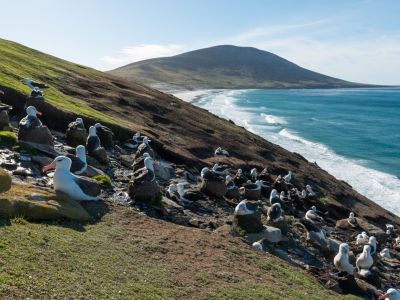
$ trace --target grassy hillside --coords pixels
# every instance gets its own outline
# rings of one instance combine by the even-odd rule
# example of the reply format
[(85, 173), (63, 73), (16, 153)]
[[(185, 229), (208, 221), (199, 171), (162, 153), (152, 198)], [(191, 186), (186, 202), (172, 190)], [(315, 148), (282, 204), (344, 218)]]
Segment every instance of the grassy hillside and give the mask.
[(180, 88), (192, 89), (201, 88), (209, 89), (214, 88), (309, 88), (353, 87), (362, 85), (345, 81), (311, 71), (298, 66), (274, 54), (254, 48), (230, 46), (217, 46), (193, 51), (170, 57), (151, 59), (130, 64), (111, 71), (109, 73), (131, 80), (147, 84), (157, 85), (164, 84)]
[[(106, 298), (169, 299), (255, 299), (288, 299), (280, 285), (289, 290), (290, 299), (341, 299), (338, 295), (333, 294), (317, 284), (315, 279), (277, 259), (259, 253), (237, 240), (152, 219), (126, 211), (126, 208), (112, 208), (103, 217), (89, 224), (65, 223), (28, 223), (20, 219), (2, 221), (0, 250), (0, 299), (28, 298), (36, 299), (63, 298), (66, 293), (72, 298), (102, 299)], [(4, 101), (13, 105), (17, 114), (25, 102), (29, 89), (22, 84), (21, 79), (27, 77), (46, 82), (51, 88), (45, 92), (46, 101), (39, 107), (44, 113), (43, 122), (50, 127), (65, 130), (68, 122), (82, 114), (87, 124), (100, 120), (123, 132), (139, 130), (150, 137), (158, 154), (172, 162), (198, 168), (216, 162), (213, 152), (217, 145), (229, 149), (231, 154), (227, 163), (247, 169), (267, 166), (275, 173), (293, 170), (295, 185), (312, 184), (317, 192), (323, 194), (334, 218), (347, 217), (350, 209), (374, 222), (400, 224), (400, 219), (357, 193), (348, 186), (297, 155), (289, 152), (231, 123), (164, 93), (88, 68), (58, 59), (9, 41), (0, 40), (0, 87), (5, 93)], [(96, 207), (90, 209), (96, 217), (105, 213), (106, 208)]]
[[(6, 299), (151, 299), (323, 299), (355, 299), (355, 297), (342, 297), (324, 289), (309, 275), (288, 265), (282, 261), (253, 249), (238, 240), (221, 236), (197, 229), (186, 228), (145, 217), (133, 211), (122, 208), (114, 207), (101, 220), (97, 220), (90, 224), (79, 224), (70, 222), (41, 224), (29, 223), (22, 219), (14, 219), (7, 223), (3, 220), (0, 232), (2, 236), (0, 256), (1, 265), (0, 278), (0, 299)], [(92, 204), (88, 208), (93, 214), (102, 210), (98, 204)]]

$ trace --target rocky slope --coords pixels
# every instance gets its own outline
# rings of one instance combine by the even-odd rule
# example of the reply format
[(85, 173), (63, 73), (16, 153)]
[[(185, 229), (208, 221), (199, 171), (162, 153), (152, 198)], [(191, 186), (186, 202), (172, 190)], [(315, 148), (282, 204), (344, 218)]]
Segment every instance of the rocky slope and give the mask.
[(345, 81), (305, 69), (272, 53), (254, 48), (223, 45), (193, 51), (170, 57), (158, 58), (136, 62), (108, 72), (110, 73), (134, 81), (149, 85), (168, 87), (178, 89), (217, 89), (221, 88), (232, 89), (273, 88), (327, 88), (350, 87), (361, 87), (366, 85)]
[[(22, 109), (27, 102), (27, 89), (20, 80), (25, 77), (43, 81), (50, 87), (45, 93), (45, 101), (29, 99), (28, 103), (33, 104), (45, 114), (40, 119), (50, 128), (55, 139), (55, 148), (60, 154), (74, 150), (66, 146), (64, 134), (67, 124), (78, 116), (83, 116), (85, 124), (90, 125), (99, 120), (113, 129), (117, 139), (116, 145), (108, 150), (110, 166), (102, 166), (90, 159), (89, 164), (101, 169), (112, 178), (112, 187), (104, 187), (105, 210), (96, 212), (100, 217), (118, 203), (150, 216), (175, 223), (217, 232), (223, 235), (230, 235), (226, 229), (232, 222), (232, 214), (237, 202), (219, 197), (210, 197), (200, 192), (196, 201), (188, 204), (163, 198), (160, 206), (148, 205), (127, 197), (128, 182), (134, 175), (131, 165), (136, 155), (124, 147), (124, 140), (137, 130), (151, 138), (158, 164), (165, 164), (177, 176), (157, 176), (161, 186), (161, 195), (165, 194), (167, 185), (172, 182), (186, 182), (186, 188), (196, 189), (201, 167), (217, 162), (231, 168), (232, 174), (241, 167), (247, 175), (253, 166), (261, 170), (267, 166), (270, 172), (268, 184), (282, 190), (288, 190), (275, 182), (277, 175), (283, 175), (292, 169), (293, 175), (292, 185), (301, 189), (310, 184), (316, 192), (313, 202), (308, 202), (296, 213), (289, 213), (287, 223), (290, 229), (287, 235), (288, 239), (269, 251), (293, 264), (310, 270), (323, 283), (328, 285), (332, 266), (331, 256), (307, 244), (298, 213), (304, 216), (304, 210), (313, 203), (326, 214), (326, 227), (331, 236), (354, 246), (354, 236), (357, 232), (351, 229), (335, 228), (335, 220), (347, 218), (351, 210), (369, 223), (384, 228), (387, 222), (399, 227), (399, 218), (354, 191), (345, 183), (339, 181), (298, 155), (287, 151), (252, 134), (228, 121), (219, 118), (169, 95), (90, 69), (54, 58), (11, 42), (0, 41), (0, 89), (5, 91), (3, 101), (13, 106), (12, 120), (19, 121), (24, 114)], [(49, 159), (49, 154), (40, 150), (40, 156), (12, 148), (8, 145), (1, 145), (6, 148), (1, 151), (2, 165), (7, 166), (14, 175), (14, 180), (22, 178), (36, 188), (41, 187), (47, 190), (51, 183), (51, 178), (41, 172), (39, 167)], [(383, 287), (392, 286), (395, 281), (391, 272), (399, 266), (383, 266)], [(219, 145), (229, 150), (230, 157), (215, 157), (214, 150)], [(243, 263), (248, 258), (241, 247), (237, 258)], [(264, 195), (260, 200), (264, 204), (269, 195)], [(24, 65), (18, 64), (19, 60), (24, 61)], [(200, 238), (207, 244), (207, 239)], [(269, 293), (265, 291), (257, 295)]]

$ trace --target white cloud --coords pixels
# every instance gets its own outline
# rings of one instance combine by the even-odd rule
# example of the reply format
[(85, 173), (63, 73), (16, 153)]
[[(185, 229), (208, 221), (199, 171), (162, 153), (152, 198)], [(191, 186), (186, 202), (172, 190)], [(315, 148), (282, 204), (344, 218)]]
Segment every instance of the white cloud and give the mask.
[[(330, 19), (312, 22), (256, 28), (226, 39), (225, 42), (244, 46), (251, 46), (277, 54), (303, 67), (328, 75), (356, 82), (400, 85), (400, 33), (394, 32), (389, 32), (384, 35), (358, 34), (345, 33), (340, 34), (336, 33), (337, 20)], [(335, 38), (326, 39), (333, 33)], [(370, 33), (366, 27), (364, 33)]]
[(134, 62), (151, 58), (160, 57), (170, 56), (175, 55), (183, 51), (183, 45), (175, 44), (169, 44), (165, 45), (157, 44), (139, 44), (141, 45), (129, 46), (125, 47), (116, 53), (115, 55), (102, 57), (101, 60), (111, 67), (116, 67), (120, 66)]

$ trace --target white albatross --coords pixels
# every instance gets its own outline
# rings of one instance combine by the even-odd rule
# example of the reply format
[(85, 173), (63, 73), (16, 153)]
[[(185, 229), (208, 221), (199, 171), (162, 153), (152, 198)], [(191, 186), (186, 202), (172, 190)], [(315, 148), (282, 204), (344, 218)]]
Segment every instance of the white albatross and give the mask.
[(363, 244), (367, 244), (369, 240), (369, 237), (365, 231), (361, 232), (363, 233), (357, 235), (356, 240), (356, 244), (358, 245)]
[(61, 192), (65, 194), (74, 200), (91, 201), (99, 200), (100, 193), (101, 191), (99, 185), (95, 181), (82, 177), (76, 176), (70, 172), (71, 165), (72, 163), (71, 159), (65, 156), (57, 156), (53, 162), (43, 168), (44, 173), (45, 172), (52, 169), (56, 169), (55, 170), (53, 181), (55, 192)]
[(348, 273), (349, 275), (353, 275), (355, 267), (349, 262), (349, 251), (350, 249), (348, 244), (346, 243), (341, 243), (339, 247), (339, 251), (335, 257), (334, 258), (334, 264), (336, 268), (340, 271), (344, 271)]
[(370, 252), (371, 252), (371, 248), (369, 245), (365, 245), (363, 249), (363, 251), (357, 259), (356, 262), (356, 264), (359, 274), (364, 275), (369, 272), (370, 267), (373, 265), (373, 259)]

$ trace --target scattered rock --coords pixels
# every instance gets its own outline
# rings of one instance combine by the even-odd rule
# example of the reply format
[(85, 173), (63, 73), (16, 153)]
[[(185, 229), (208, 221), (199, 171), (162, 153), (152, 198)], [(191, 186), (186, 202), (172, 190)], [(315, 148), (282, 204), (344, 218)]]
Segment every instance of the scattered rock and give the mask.
[(11, 177), (4, 169), (0, 168), (0, 193), (2, 193), (8, 191), (11, 187), (12, 181)]
[(210, 196), (221, 197), (223, 197), (226, 193), (227, 189), (224, 180), (218, 181), (212, 181), (204, 179), (202, 179), (201, 190), (204, 193)]
[(53, 147), (54, 145), (53, 137), (49, 129), (45, 126), (39, 126), (41, 127), (30, 128), (20, 127), (19, 129), (18, 136), (18, 140), (20, 141), (31, 142), (31, 143), (47, 145)]

